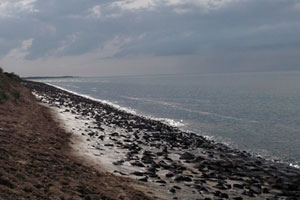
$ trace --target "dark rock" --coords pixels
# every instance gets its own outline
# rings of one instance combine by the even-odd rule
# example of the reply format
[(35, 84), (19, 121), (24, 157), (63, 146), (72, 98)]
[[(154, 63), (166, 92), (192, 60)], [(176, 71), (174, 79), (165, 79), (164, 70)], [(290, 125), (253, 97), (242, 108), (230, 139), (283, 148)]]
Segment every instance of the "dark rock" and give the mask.
[(255, 193), (256, 194), (261, 194), (262, 192), (261, 188), (259, 187), (261, 186), (250, 186), (250, 188), (249, 188), (251, 192)]
[(104, 130), (105, 129), (99, 126), (98, 129), (99, 130), (103, 132)]
[(169, 191), (172, 193), (176, 193), (176, 190), (173, 188), (172, 187)]
[(187, 168), (181, 165), (177, 166), (176, 170), (178, 171), (182, 171), (187, 170)]
[(114, 170), (113, 173), (118, 173), (122, 175), (128, 175), (124, 173), (116, 170)]
[(170, 169), (170, 167), (165, 161), (161, 160), (158, 164), (159, 164), (159, 166), (165, 169)]
[(26, 187), (22, 190), (25, 191), (27, 193), (31, 193), (33, 191), (32, 188)]
[(136, 171), (132, 173), (133, 175), (138, 176), (144, 176), (144, 174), (145, 173)]
[(263, 188), (263, 193), (269, 193), (270, 192), (268, 188)]
[(155, 182), (157, 183), (166, 184), (166, 181), (162, 180), (158, 180), (158, 181)]
[(152, 178), (159, 178), (159, 176), (155, 173), (157, 172), (148, 172), (147, 175)]
[(96, 133), (92, 132), (87, 134), (91, 137), (95, 135), (95, 134)]
[(141, 181), (146, 182), (148, 181), (148, 177), (146, 176), (137, 180)]
[(148, 156), (154, 157), (153, 156), (155, 155), (150, 151), (145, 151), (144, 150), (143, 155)]
[(220, 183), (219, 183), (214, 187), (222, 190), (226, 190), (228, 188), (226, 186)]
[(169, 178), (174, 176), (174, 174), (172, 173), (167, 173), (165, 176)]
[(156, 173), (157, 169), (155, 167), (151, 167), (147, 169), (149, 172)]
[(193, 180), (189, 177), (185, 176), (178, 175), (180, 176), (177, 176), (174, 180), (177, 182), (182, 182), (182, 181), (186, 182), (190, 182)]
[(215, 196), (227, 199), (229, 198), (228, 194), (220, 192), (221, 191), (217, 191), (213, 194), (215, 194)]
[(179, 190), (180, 190), (182, 189), (178, 186), (173, 186), (172, 188)]
[(159, 168), (161, 166), (157, 164), (158, 163), (153, 162), (151, 165), (152, 168)]
[(162, 152), (157, 152), (156, 154), (157, 156), (161, 156), (165, 154)]
[(101, 136), (97, 137), (103, 141), (105, 137), (106, 136), (100, 135)]
[(124, 160), (120, 160), (112, 163), (115, 165), (122, 165), (124, 162)]
[(3, 185), (10, 188), (14, 188), (15, 186), (8, 180), (4, 179), (0, 177), (0, 185)]
[(245, 187), (243, 185), (239, 184), (233, 184), (233, 188), (243, 189)]
[(241, 197), (235, 197), (232, 199), (237, 200), (243, 200), (243, 198)]
[(225, 185), (227, 188), (228, 189), (232, 189), (232, 186), (229, 184), (225, 184)]
[(205, 160), (203, 157), (199, 156), (197, 156), (195, 160), (195, 162), (199, 162)]
[(229, 198), (228, 194), (224, 193), (221, 193), (221, 198), (229, 199), (227, 198)]
[(141, 160), (142, 160), (143, 163), (148, 164), (152, 164), (154, 162), (152, 157), (148, 155), (144, 155)]
[(248, 195), (250, 197), (255, 197), (254, 193), (252, 191), (248, 191), (244, 190), (245, 191), (241, 194)]
[(114, 137), (118, 136), (120, 135), (116, 132), (115, 132), (110, 135)]
[(164, 153), (168, 153), (168, 151), (167, 147), (164, 147), (163, 152)]
[(145, 165), (138, 161), (135, 161), (130, 163), (131, 165), (141, 167), (145, 167)]

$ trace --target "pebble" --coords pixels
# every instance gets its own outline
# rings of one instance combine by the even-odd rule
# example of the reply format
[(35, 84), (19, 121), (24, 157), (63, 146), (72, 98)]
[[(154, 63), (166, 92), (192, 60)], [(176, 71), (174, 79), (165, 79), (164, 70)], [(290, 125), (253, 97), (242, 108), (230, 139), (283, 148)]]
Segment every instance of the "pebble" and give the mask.
[(195, 159), (195, 155), (192, 154), (188, 152), (186, 152), (180, 156), (180, 159), (185, 160), (191, 160)]
[(174, 181), (175, 180), (177, 182), (182, 182), (182, 181), (186, 182), (190, 182), (193, 180), (189, 177), (185, 176), (178, 175), (180, 176), (175, 177)]

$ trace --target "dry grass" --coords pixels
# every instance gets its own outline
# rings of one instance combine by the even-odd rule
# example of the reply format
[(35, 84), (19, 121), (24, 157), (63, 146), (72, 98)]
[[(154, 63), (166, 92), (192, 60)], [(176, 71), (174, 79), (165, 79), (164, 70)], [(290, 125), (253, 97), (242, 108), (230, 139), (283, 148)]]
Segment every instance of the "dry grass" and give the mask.
[[(103, 173), (83, 163), (72, 154), (69, 146), (70, 134), (65, 132), (54, 119), (49, 110), (43, 106), (39, 105), (31, 93), (28, 89), (15, 82), (11, 81), (1, 73), (2, 82), (9, 81), (7, 86), (2, 85), (6, 92), (11, 93), (8, 99), (0, 105), (0, 199), (105, 199), (149, 199), (145, 194), (130, 186), (132, 184), (130, 180), (115, 176), (109, 173)], [(15, 100), (12, 99), (13, 92), (17, 92), (18, 94)]]

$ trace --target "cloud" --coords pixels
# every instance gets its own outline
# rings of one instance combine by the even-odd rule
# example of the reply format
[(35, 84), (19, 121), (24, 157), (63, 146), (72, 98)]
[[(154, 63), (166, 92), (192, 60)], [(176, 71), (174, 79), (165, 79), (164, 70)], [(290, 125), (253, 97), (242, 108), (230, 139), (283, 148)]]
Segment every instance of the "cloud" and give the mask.
[(87, 17), (95, 18), (98, 19), (102, 17), (101, 8), (101, 6), (100, 5), (96, 5), (94, 6), (90, 9), (89, 10), (89, 15)]
[(191, 9), (183, 8), (176, 8), (175, 7), (174, 12), (178, 14), (183, 14), (190, 13), (193, 11)]
[(104, 58), (112, 58), (120, 52), (122, 47), (127, 44), (131, 42), (132, 40), (130, 37), (126, 38), (122, 38), (119, 36), (115, 36), (114, 38), (104, 43), (103, 47), (95, 50), (93, 53), (97, 55), (99, 59)]
[[(195, 57), (200, 59), (191, 59), (195, 62), (206, 60), (205, 65), (215, 65), (221, 55), (227, 53), (232, 56), (257, 55), (258, 51), (262, 55), (277, 55), (275, 52), (284, 51), (292, 55), (299, 51), (300, 31), (299, 0), (284, 1), (280, 0), (149, 0), (118, 0), (114, 1), (106, 0), (93, 1), (75, 0), (53, 0), (49, 1), (39, 0), (0, 0), (0, 63), (14, 52), (17, 57), (25, 62), (32, 62), (52, 59), (60, 62), (66, 57), (70, 58), (79, 57), (84, 60), (93, 57), (95, 64), (101, 60), (107, 60), (114, 59), (119, 60), (133, 58), (147, 57), (154, 62), (154, 58), (164, 57), (172, 63), (179, 57)], [(295, 64), (295, 57), (283, 54), (294, 60), (283, 59), (288, 67)], [(21, 44), (29, 38), (31, 42), (29, 47), (24, 50)], [(264, 65), (262, 59), (252, 65)], [(236, 58), (237, 63), (243, 63), (240, 59)], [(197, 63), (192, 64), (185, 59), (189, 65), (197, 65)], [(280, 56), (276, 56), (274, 60), (279, 59)]]
[(60, 46), (56, 49), (52, 51), (50, 51), (49, 55), (63, 56), (61, 55), (69, 48), (71, 48), (72, 44), (73, 44), (80, 38), (80, 34), (78, 31), (77, 33), (73, 33), (69, 35), (68, 34), (64, 40), (60, 42)]
[[(164, 6), (170, 6), (174, 7), (179, 6), (196, 6), (204, 11), (214, 10), (215, 9), (219, 9), (231, 3), (234, 3), (242, 1), (247, 1), (245, 0), (123, 0), (121, 1), (117, 1), (112, 3), (111, 6), (114, 7), (118, 7), (125, 10), (136, 10), (140, 9), (153, 10), (156, 8)], [(181, 8), (176, 8), (179, 14), (182, 14), (179, 9)]]
[(151, 9), (155, 7), (159, 2), (158, 0), (123, 0), (121, 1), (117, 1), (112, 3), (111, 6), (114, 7), (118, 7), (122, 9), (128, 10), (145, 9)]
[(35, 8), (34, 7), (34, 2), (35, 4), (36, 0), (0, 0), (0, 18), (4, 18), (19, 17), (20, 14), (25, 13), (34, 13), (39, 11)]
[[(91, 2), (84, 3), (80, 0), (68, 1), (26, 1), (11, 1), (29, 10), (30, 7), (40, 11), (34, 16), (29, 16), (13, 23), (19, 23), (12, 28), (8, 28), (11, 22), (7, 22), (7, 27), (0, 35), (4, 39), (10, 40), (11, 36), (15, 35), (14, 40), (22, 41), (29, 37), (34, 37), (34, 42), (27, 58), (33, 59), (54, 54), (58, 56), (67, 55), (78, 55), (101, 48), (108, 42), (114, 39), (115, 35), (127, 38), (136, 38), (140, 35), (146, 33), (148, 39), (140, 38), (122, 46), (118, 55), (132, 55), (136, 54), (155, 55), (164, 55), (193, 54), (209, 48), (237, 48), (249, 46), (247, 40), (252, 41), (256, 40), (257, 45), (264, 46), (266, 40), (264, 34), (274, 30), (273, 34), (279, 31), (282, 35), (281, 39), (284, 43), (284, 35), (290, 35), (289, 39), (296, 41), (298, 37), (290, 33), (291, 27), (298, 24), (291, 21), (295, 16), (289, 18), (290, 13), (285, 13), (285, 7), (292, 7), (297, 4), (283, 3), (279, 0), (259, 2), (262, 1), (232, 0), (131, 0), (109, 2), (111, 1), (101, 1), (96, 4)], [(211, 13), (202, 12), (198, 7), (209, 9), (222, 9)], [(126, 11), (140, 9), (144, 12), (133, 13)], [(270, 42), (278, 42), (272, 37), (267, 37)], [(271, 5), (272, 13), (265, 12)], [(285, 27), (280, 27), (280, 24), (285, 24)], [(284, 14), (288, 14), (280, 18)]]
[(18, 47), (11, 50), (3, 59), (3, 60), (8, 59), (21, 60), (25, 59), (25, 57), (29, 54), (29, 50), (32, 45), (33, 41), (32, 37), (31, 39), (29, 39), (22, 41), (21, 45)]
[(207, 11), (215, 9), (219, 9), (229, 4), (234, 3), (240, 2), (246, 0), (165, 0), (168, 6), (169, 5), (175, 6), (182, 5), (191, 5), (196, 6), (203, 9), (203, 10)]

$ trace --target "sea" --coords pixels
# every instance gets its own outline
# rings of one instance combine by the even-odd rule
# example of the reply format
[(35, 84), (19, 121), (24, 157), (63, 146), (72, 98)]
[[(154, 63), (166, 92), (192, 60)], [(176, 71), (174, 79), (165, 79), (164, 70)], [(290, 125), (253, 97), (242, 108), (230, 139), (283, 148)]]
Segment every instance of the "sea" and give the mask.
[(245, 150), (255, 155), (279, 162), (284, 162), (299, 168), (300, 162), (300, 70), (280, 72), (224, 73), (204, 74), (156, 75), (101, 77), (53, 78), (34, 80), (50, 84), (111, 105), (128, 112), (158, 120), (186, 131), (190, 131), (238, 149)]

